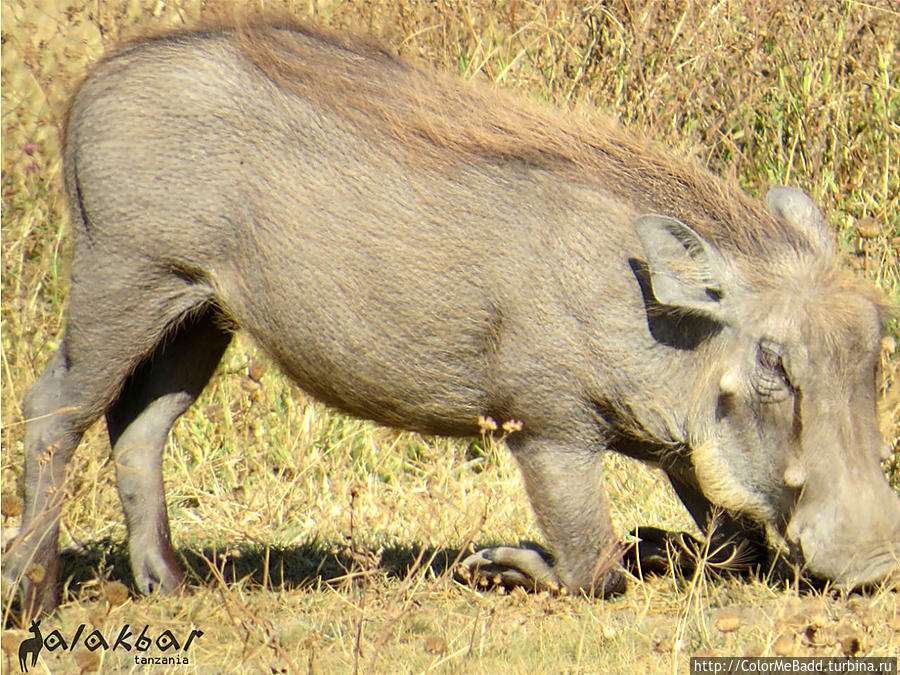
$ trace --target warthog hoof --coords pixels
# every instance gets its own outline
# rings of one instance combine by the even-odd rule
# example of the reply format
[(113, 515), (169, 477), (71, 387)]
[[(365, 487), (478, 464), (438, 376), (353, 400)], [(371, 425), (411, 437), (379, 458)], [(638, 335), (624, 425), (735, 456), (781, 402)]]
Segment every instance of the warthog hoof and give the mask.
[(480, 550), (468, 556), (461, 562), (458, 571), (458, 576), (468, 583), (484, 588), (499, 587), (507, 589), (521, 587), (528, 591), (549, 590), (556, 593), (563, 588), (552, 566), (549, 554), (536, 548), (499, 546)]
[(593, 582), (572, 587), (563, 582), (555, 569), (553, 556), (539, 545), (529, 542), (520, 547), (501, 546), (483, 549), (470, 555), (461, 562), (457, 574), (466, 582), (482, 588), (500, 588), (508, 589), (520, 587), (530, 592), (549, 591), (553, 593), (583, 593), (588, 596), (601, 598), (624, 592), (626, 587), (625, 576), (616, 564), (612, 567), (604, 565)]
[(630, 534), (639, 541), (627, 549), (623, 558), (623, 564), (631, 573), (640, 578), (647, 574), (658, 575), (676, 574), (689, 577), (701, 566), (710, 571), (738, 574), (748, 574), (767, 560), (766, 551), (750, 539), (714, 538), (707, 543), (685, 532), (672, 532), (652, 527), (638, 527)]

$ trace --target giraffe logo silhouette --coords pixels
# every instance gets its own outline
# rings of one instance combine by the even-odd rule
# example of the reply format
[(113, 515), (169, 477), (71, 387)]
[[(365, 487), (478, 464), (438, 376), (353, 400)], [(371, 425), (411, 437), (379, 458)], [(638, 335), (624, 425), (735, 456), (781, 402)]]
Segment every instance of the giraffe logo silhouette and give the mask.
[(43, 639), (39, 628), (40, 620), (32, 620), (30, 630), (35, 636), (23, 640), (19, 647), (19, 661), (20, 669), (24, 672), (28, 673), (27, 656), (31, 653), (31, 666), (34, 667), (40, 652), (43, 647)]

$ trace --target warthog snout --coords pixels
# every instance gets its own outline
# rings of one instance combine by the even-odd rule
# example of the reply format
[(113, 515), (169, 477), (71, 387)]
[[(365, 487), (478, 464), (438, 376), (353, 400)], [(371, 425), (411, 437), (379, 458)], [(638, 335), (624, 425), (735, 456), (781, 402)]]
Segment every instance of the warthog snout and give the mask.
[(828, 481), (818, 486), (808, 484), (797, 505), (786, 531), (787, 540), (797, 546), (802, 555), (806, 571), (813, 576), (833, 581), (835, 586), (849, 590), (880, 582), (900, 572), (900, 501), (883, 479), (873, 472), (868, 480), (862, 480), (862, 475), (828, 475)]

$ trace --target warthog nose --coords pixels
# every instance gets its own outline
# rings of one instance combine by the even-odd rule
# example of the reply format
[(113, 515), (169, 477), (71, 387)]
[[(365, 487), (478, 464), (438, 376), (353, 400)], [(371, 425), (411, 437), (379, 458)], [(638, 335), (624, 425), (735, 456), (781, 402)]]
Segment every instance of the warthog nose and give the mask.
[[(817, 500), (809, 492), (809, 481), (785, 532), (785, 538), (801, 553), (805, 570), (810, 576), (829, 581), (839, 588), (850, 590), (881, 583), (891, 583), (900, 578), (900, 501), (885, 481), (884, 485), (870, 485), (868, 491), (863, 490), (854, 495), (849, 484), (838, 485), (826, 496), (820, 494)], [(790, 474), (795, 469), (789, 465), (784, 472)]]

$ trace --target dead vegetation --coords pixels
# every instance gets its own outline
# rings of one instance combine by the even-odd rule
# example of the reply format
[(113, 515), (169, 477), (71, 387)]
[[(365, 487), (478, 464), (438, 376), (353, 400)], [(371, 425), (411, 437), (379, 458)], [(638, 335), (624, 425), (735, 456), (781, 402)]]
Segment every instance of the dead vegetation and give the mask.
[[(129, 582), (124, 533), (102, 424), (87, 435), (74, 461), (63, 525), (65, 605), (47, 624), (70, 637), (81, 623), (116, 632), (127, 622), (185, 634), (197, 626), (205, 632), (186, 664), (168, 666), (166, 672), (371, 672), (685, 672), (690, 655), (896, 655), (900, 649), (900, 621), (896, 592), (883, 589), (867, 596), (801, 592), (769, 582), (666, 577), (632, 583), (626, 595), (603, 603), (563, 596), (475, 591), (452, 580), (452, 564), (468, 546), (539, 538), (513, 464), (503, 447), (402, 434), (332, 414), (289, 385), (244, 338), (235, 342), (203, 397), (177, 425), (164, 466), (174, 542), (193, 581), (191, 594), (173, 599), (132, 597), (115, 581)], [(687, 3), (664, 0), (593, 2), (453, 1), (343, 2), (257, 2), (340, 28), (371, 31), (415, 61), (520, 91), (523, 95), (595, 121), (607, 114), (738, 180), (754, 195), (772, 183), (791, 183), (807, 191), (822, 205), (850, 264), (900, 302), (900, 125), (899, 5), (889, 0), (871, 3)], [(146, 26), (176, 26), (221, 9), (221, 4), (187, 0), (90, 2), (2, 0), (2, 479), (4, 540), (18, 521), (23, 422), (19, 403), (61, 336), (66, 288), (66, 219), (61, 186), (57, 127), (73, 87), (102, 51)], [(689, 519), (659, 475), (612, 456), (608, 481), (618, 526), (623, 533), (640, 524), (684, 529)], [(136, 668), (133, 655), (80, 649), (41, 656), (54, 673)], [(900, 414), (896, 389), (884, 398), (885, 425), (895, 450), (886, 470), (900, 490)], [(882, 387), (898, 379), (897, 322), (884, 342)], [(4, 607), (3, 668), (12, 668), (26, 627), (10, 626)]]

